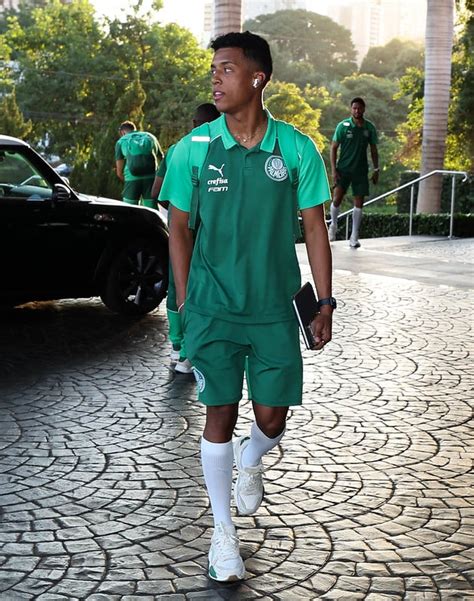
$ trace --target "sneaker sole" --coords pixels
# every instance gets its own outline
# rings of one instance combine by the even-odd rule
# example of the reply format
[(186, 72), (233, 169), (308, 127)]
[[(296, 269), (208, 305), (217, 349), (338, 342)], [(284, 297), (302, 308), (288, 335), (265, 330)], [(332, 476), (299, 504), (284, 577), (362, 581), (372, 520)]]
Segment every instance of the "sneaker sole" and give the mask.
[(211, 570), (213, 570), (212, 566), (211, 566), (208, 571), (208, 577), (214, 581), (221, 582), (231, 582), (240, 581), (244, 579), (245, 577), (245, 566), (243, 569), (242, 575), (238, 574), (228, 574), (224, 577), (217, 577), (217, 575), (214, 570), (214, 576), (211, 572)]
[(193, 370), (192, 368), (188, 370), (187, 368), (180, 368), (179, 363), (177, 363), (174, 368), (174, 371), (181, 374), (193, 374)]

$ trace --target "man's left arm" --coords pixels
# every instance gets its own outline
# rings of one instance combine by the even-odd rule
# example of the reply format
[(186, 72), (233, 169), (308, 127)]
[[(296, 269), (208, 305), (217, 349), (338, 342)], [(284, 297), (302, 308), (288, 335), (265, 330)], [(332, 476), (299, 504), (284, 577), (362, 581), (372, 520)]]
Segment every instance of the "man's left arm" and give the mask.
[(370, 149), (373, 166), (374, 169), (373, 174), (371, 179), (374, 184), (378, 184), (379, 174), (379, 160), (377, 144), (370, 144)]
[[(319, 299), (332, 297), (332, 257), (324, 211), (324, 204), (301, 210), (305, 235), (305, 241), (313, 278)], [(316, 343), (315, 350), (323, 349), (324, 344), (330, 341), (332, 337), (332, 318), (333, 308), (329, 305), (322, 305), (312, 325)]]

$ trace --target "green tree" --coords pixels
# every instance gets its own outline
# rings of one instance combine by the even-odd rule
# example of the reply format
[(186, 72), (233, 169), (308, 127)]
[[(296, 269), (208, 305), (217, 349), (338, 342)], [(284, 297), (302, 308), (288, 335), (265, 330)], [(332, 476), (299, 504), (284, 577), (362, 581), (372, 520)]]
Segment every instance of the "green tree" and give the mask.
[(18, 17), (11, 17), (3, 39), (11, 49), (12, 68), (10, 75), (15, 80), (18, 102), (25, 114), (33, 120), (34, 126), (33, 134), (37, 141), (48, 139), (52, 148), (67, 159), (74, 156), (76, 146), (84, 144), (91, 136), (95, 106), (103, 96), (103, 83), (104, 71), (95, 59), (100, 49), (100, 43), (103, 33), (95, 21), (93, 8), (87, 0), (74, 0), (66, 6), (57, 0), (52, 0), (43, 8), (36, 8), (31, 11), (31, 24), (23, 27)]
[(243, 27), (264, 36), (270, 43), (274, 58), (276, 79), (295, 83), (302, 88), (308, 83), (312, 85), (320, 85), (349, 75), (357, 70), (355, 59), (356, 55), (349, 31), (329, 18), (315, 13), (303, 10), (283, 10), (270, 14), (262, 15), (245, 23)]
[(129, 84), (124, 93), (117, 101), (112, 117), (107, 126), (97, 138), (92, 148), (90, 156), (81, 164), (76, 164), (70, 182), (86, 193), (101, 196), (107, 196), (120, 199), (122, 184), (116, 176), (115, 167), (114, 149), (118, 136), (118, 127), (124, 120), (130, 120), (134, 122), (138, 129), (142, 129), (144, 117), (143, 108), (147, 97), (137, 76), (134, 81)]
[(32, 122), (25, 119), (17, 103), (15, 89), (9, 94), (4, 96), (0, 101), (0, 132), (4, 135), (13, 136), (27, 140), (32, 130)]
[(313, 109), (305, 100), (302, 96), (301, 91), (295, 84), (280, 82), (270, 82), (265, 91), (265, 103), (268, 108), (274, 117), (289, 122), (312, 138), (321, 152), (327, 143), (327, 140), (322, 135), (319, 130), (319, 121), (321, 113), (320, 109)]
[(384, 46), (372, 47), (364, 58), (358, 72), (370, 74), (381, 78), (396, 79), (405, 74), (407, 68), (412, 67), (422, 68), (423, 64), (423, 47), (414, 41), (406, 40), (393, 39)]

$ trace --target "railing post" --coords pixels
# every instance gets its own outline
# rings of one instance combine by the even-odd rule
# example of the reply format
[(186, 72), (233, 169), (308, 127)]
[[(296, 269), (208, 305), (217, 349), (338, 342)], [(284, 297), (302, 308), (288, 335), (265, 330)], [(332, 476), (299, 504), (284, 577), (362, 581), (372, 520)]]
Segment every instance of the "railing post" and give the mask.
[(346, 228), (345, 226), (346, 234), (346, 241), (349, 237), (349, 214), (350, 214), (349, 212), (346, 216)]
[(414, 200), (414, 185), (413, 183), (411, 187), (410, 198), (410, 205), (409, 226), (409, 236), (412, 236), (412, 222), (413, 218)]
[(448, 238), (451, 239), (453, 236), (453, 232), (454, 210), (455, 194), (456, 176), (452, 174), (452, 181), (451, 200), (450, 219), (449, 234)]

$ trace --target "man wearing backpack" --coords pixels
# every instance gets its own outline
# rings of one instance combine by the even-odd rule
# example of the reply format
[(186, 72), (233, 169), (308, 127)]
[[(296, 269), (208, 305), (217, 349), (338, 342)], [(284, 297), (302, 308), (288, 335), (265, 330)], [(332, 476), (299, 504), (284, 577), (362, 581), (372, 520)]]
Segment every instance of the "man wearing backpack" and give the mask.
[(141, 201), (144, 206), (156, 209), (158, 204), (152, 195), (152, 188), (159, 159), (163, 159), (163, 154), (157, 139), (152, 133), (137, 131), (134, 122), (126, 121), (120, 125), (119, 130), (120, 137), (115, 146), (116, 171), (118, 178), (124, 183), (122, 198), (124, 202), (136, 205)]
[[(199, 399), (206, 407), (206, 422), (201, 443), (201, 457), (204, 477), (214, 518), (214, 529), (209, 554), (208, 574), (213, 580), (224, 581), (244, 579), (245, 567), (239, 551), (239, 542), (231, 514), (232, 473), (234, 460), (238, 473), (233, 498), (240, 516), (256, 513), (263, 499), (263, 456), (283, 439), (288, 408), (302, 404), (302, 363), (297, 322), (292, 307), (292, 297), (300, 287), (301, 279), (295, 247), (296, 209), (301, 210), (309, 260), (319, 299), (319, 312), (312, 323), (318, 351), (330, 340), (335, 302), (331, 295), (331, 254), (323, 206), (330, 196), (325, 166), (312, 140), (288, 124), (275, 121), (263, 107), (262, 92), (272, 73), (272, 60), (268, 44), (262, 37), (246, 32), (221, 35), (211, 45), (215, 53), (211, 67), (213, 99), (222, 116), (198, 128), (178, 142), (164, 180), (160, 198), (171, 202), (170, 248), (179, 311), (183, 312), (187, 355), (194, 367)], [(232, 440), (246, 370), (255, 419), (249, 435)], [(206, 151), (205, 159), (199, 158), (199, 147)], [(195, 244), (190, 226), (197, 229)]]

